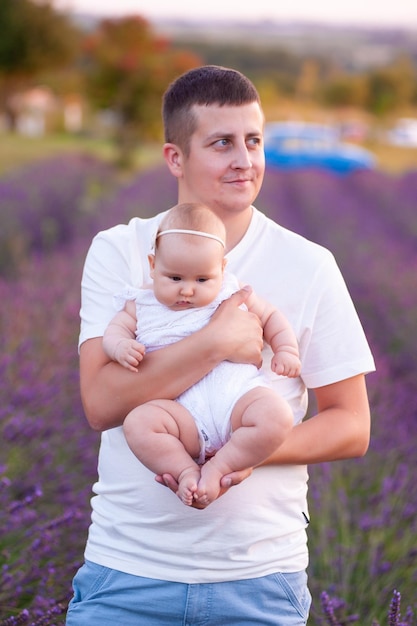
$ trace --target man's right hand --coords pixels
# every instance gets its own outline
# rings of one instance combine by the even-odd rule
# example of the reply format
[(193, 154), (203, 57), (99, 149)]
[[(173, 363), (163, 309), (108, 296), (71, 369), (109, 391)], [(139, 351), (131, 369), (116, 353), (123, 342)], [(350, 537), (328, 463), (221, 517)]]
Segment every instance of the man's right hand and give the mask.
[(223, 343), (226, 355), (225, 359), (237, 363), (255, 364), (259, 368), (262, 364), (263, 330), (259, 318), (254, 314), (240, 308), (240, 305), (244, 303), (252, 292), (251, 286), (245, 286), (231, 296), (220, 305), (210, 321), (211, 328), (215, 332), (218, 339), (220, 338)]

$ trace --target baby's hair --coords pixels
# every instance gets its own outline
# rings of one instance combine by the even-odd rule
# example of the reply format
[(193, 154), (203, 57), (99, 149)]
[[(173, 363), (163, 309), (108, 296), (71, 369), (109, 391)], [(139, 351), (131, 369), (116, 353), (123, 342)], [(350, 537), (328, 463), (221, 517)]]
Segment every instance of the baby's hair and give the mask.
[(226, 237), (226, 230), (224, 225), (220, 218), (215, 215), (209, 208), (202, 204), (198, 203), (180, 203), (169, 210), (160, 223), (156, 237), (156, 247), (158, 242), (158, 235), (163, 231), (168, 231), (177, 229), (182, 230), (196, 231), (200, 233), (206, 233), (224, 241)]

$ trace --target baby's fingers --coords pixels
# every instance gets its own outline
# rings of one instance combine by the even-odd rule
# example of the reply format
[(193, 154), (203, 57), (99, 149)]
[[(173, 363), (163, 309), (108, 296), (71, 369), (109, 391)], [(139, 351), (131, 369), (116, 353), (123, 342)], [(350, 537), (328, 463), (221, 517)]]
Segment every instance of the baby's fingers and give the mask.
[(127, 358), (125, 364), (124, 364), (126, 368), (133, 372), (138, 372), (138, 363), (136, 359)]
[(274, 356), (271, 361), (271, 367), (274, 372), (278, 375), (293, 378), (299, 376), (301, 371), (301, 364), (298, 358), (294, 358), (288, 359), (278, 358)]

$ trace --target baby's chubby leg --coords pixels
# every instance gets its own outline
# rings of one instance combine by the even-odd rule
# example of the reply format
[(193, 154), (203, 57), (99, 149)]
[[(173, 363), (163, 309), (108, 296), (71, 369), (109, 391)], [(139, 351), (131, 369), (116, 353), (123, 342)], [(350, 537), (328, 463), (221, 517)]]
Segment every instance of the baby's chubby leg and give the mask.
[(169, 473), (176, 479), (179, 484), (177, 494), (184, 504), (191, 505), (197, 488), (198, 481), (200, 477), (200, 467), (193, 459), (199, 456), (200, 450), (200, 442), (197, 428), (191, 414), (180, 403), (170, 400), (158, 399), (143, 404), (132, 410), (125, 419), (123, 428), (127, 443), (137, 458), (149, 469), (158, 475)]
[(231, 419), (232, 434), (228, 442), (208, 461), (201, 467), (201, 478), (199, 482), (196, 497), (197, 502), (206, 505), (213, 501), (220, 493), (220, 479), (228, 473), (256, 466), (266, 459), (281, 445), (293, 426), (293, 414), (289, 405), (278, 393), (268, 387), (256, 387), (245, 394), (238, 400), (232, 412)]

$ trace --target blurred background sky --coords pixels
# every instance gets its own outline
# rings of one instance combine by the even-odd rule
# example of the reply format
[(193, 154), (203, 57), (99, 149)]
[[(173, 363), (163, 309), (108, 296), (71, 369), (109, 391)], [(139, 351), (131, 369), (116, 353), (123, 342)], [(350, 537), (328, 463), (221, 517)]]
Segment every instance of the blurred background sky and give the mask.
[(346, 0), (342, 2), (334, 2), (334, 0), (292, 0), (288, 2), (265, 0), (244, 3), (240, 0), (211, 0), (207, 2), (197, 3), (193, 0), (156, 0), (149, 2), (134, 0), (65, 0), (54, 0), (55, 6), (69, 11), (84, 12), (96, 15), (119, 16), (126, 14), (138, 13), (150, 19), (172, 18), (195, 19), (206, 18), (248, 20), (274, 19), (279, 20), (307, 20), (355, 24), (390, 26), (404, 26), (417, 27), (417, 0), (396, 0), (388, 2), (377, 0)]

